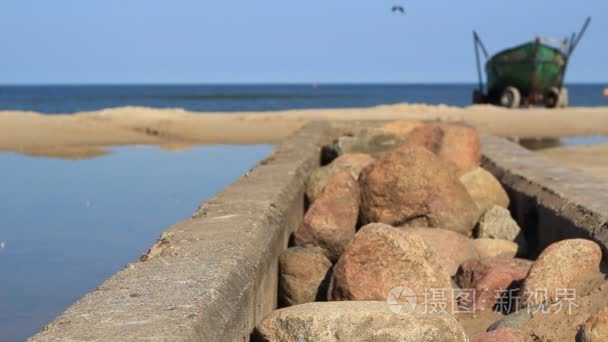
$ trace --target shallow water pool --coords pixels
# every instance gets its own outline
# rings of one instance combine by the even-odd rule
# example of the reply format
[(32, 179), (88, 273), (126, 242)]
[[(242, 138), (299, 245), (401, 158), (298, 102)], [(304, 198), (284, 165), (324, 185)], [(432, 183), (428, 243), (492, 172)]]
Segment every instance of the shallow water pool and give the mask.
[(0, 154), (0, 341), (20, 341), (36, 332), (73, 302), (144, 253), (165, 229), (180, 220), (188, 218), (198, 205), (234, 181), (270, 152), (273, 147), (266, 145), (251, 146), (226, 146), (198, 147), (180, 152), (166, 152), (154, 147), (125, 147), (112, 149), (110, 154), (97, 158), (77, 161), (30, 157), (9, 153)]

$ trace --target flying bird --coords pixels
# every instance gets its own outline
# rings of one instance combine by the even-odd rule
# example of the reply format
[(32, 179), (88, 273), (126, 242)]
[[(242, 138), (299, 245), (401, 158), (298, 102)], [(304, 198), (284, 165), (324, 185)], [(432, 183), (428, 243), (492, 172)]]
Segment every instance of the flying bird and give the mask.
[(405, 8), (404, 10), (403, 6), (398, 5), (394, 5), (391, 10), (393, 13), (398, 12), (402, 14), (405, 14)]

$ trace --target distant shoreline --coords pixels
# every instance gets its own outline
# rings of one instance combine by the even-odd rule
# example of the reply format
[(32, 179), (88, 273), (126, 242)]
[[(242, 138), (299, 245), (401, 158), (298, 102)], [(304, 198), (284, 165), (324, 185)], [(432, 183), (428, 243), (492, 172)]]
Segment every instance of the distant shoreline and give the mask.
[(0, 151), (9, 151), (32, 155), (72, 158), (83, 158), (102, 154), (104, 147), (136, 144), (155, 145), (171, 149), (192, 145), (227, 144), (266, 144), (279, 142), (309, 121), (316, 120), (436, 120), (467, 121), (477, 126), (480, 130), (500, 136), (533, 137), (547, 137), (601, 135), (608, 135), (608, 107), (576, 107), (560, 110), (549, 110), (541, 108), (512, 110), (491, 106), (452, 107), (443, 105), (409, 104), (398, 104), (366, 108), (293, 110), (258, 112), (191, 112), (181, 109), (158, 109), (138, 107), (126, 107), (64, 115), (46, 115), (34, 112), (14, 111), (0, 111)]

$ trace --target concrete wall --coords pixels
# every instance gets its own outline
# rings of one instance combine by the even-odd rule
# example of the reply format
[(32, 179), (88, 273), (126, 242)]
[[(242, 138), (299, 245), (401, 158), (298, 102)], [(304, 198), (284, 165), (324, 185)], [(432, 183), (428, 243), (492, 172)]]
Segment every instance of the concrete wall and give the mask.
[[(111, 341), (141, 340), (170, 341), (246, 341), (255, 324), (276, 306), (277, 257), (286, 246), (288, 237), (301, 221), (304, 211), (304, 183), (309, 173), (319, 165), (321, 146), (340, 134), (365, 127), (371, 123), (312, 123), (283, 143), (270, 156), (232, 185), (199, 208), (192, 218), (168, 229), (161, 238), (139, 262), (132, 264), (106, 281), (98, 288), (83, 297), (34, 337), (31, 341), (80, 340)], [(483, 137), (484, 165), (504, 183), (512, 199), (512, 211), (527, 231), (531, 241), (543, 246), (560, 239), (574, 237), (592, 238), (605, 246), (608, 241), (608, 187), (589, 176), (571, 171), (505, 140), (493, 137)]]
[(304, 183), (310, 171), (320, 164), (320, 146), (329, 142), (330, 128), (328, 124), (312, 123), (276, 148), (272, 154), (235, 183), (201, 206), (191, 219), (172, 226), (140, 261), (129, 266), (80, 299), (30, 341), (54, 341), (58, 340), (81, 341), (121, 341), (134, 340), (171, 341), (244, 341), (260, 319), (275, 308), (278, 277), (278, 255), (285, 248), (290, 234), (302, 220), (304, 209)]
[(554, 162), (539, 154), (527, 150), (512, 142), (492, 136), (484, 136), (482, 140), (483, 148), (483, 158), (482, 165), (496, 176), (507, 190), (511, 199), (511, 209), (513, 216), (524, 229), (529, 242), (537, 248), (532, 254), (537, 254), (550, 244), (557, 241), (570, 238), (584, 238), (594, 240), (602, 246), (605, 257), (608, 244), (608, 184), (590, 175), (569, 169)]

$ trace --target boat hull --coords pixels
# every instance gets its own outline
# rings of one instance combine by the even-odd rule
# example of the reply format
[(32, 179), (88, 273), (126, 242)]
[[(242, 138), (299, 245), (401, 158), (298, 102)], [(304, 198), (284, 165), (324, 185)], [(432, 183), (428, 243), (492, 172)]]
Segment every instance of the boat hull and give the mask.
[(565, 67), (567, 60), (566, 56), (559, 49), (537, 42), (530, 42), (501, 52), (492, 57), (486, 64), (486, 70), (488, 83), (487, 94), (489, 98), (494, 100), (498, 99), (507, 87), (516, 87), (524, 98), (531, 98), (548, 93), (552, 88), (561, 88), (564, 78)]

